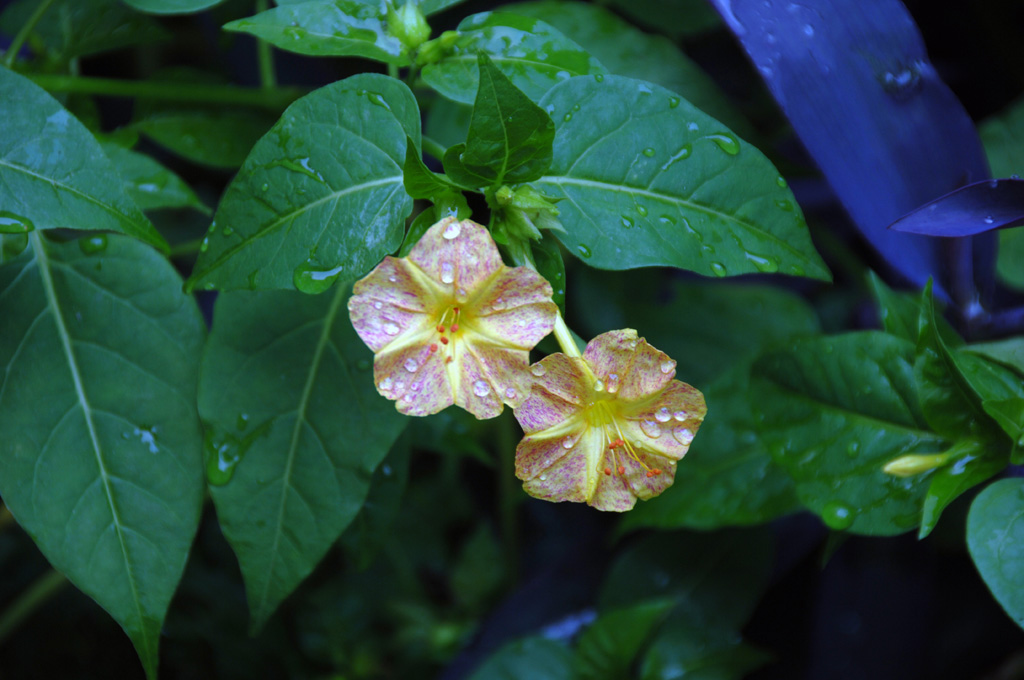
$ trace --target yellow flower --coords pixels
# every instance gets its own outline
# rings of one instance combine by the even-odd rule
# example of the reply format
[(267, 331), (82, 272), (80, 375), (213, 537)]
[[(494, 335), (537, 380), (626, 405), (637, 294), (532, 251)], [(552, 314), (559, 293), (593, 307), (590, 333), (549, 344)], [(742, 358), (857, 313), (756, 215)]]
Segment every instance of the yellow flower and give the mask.
[(427, 416), (455, 403), (482, 419), (500, 415), (504, 403), (514, 406), (521, 402), (529, 388), (528, 351), (552, 330), (557, 308), (551, 300), (552, 288), (538, 273), (524, 267), (508, 268), (502, 261), (494, 241), (483, 225), (449, 216), (431, 227), (405, 259), (388, 257), (369, 274), (355, 284), (348, 306), (353, 326), (363, 341), (375, 352), (374, 376), (379, 393), (397, 402), (397, 410), (408, 415)]
[(624, 511), (633, 508), (638, 497), (645, 500), (658, 495), (674, 482), (675, 463), (685, 455), (707, 411), (702, 393), (691, 386), (675, 379), (675, 362), (640, 338), (632, 328), (605, 333), (591, 340), (581, 357), (552, 354), (530, 368), (535, 380), (530, 395), (514, 411), (526, 435), (516, 451), (516, 473), (528, 494), (545, 500), (585, 502), (601, 510)]

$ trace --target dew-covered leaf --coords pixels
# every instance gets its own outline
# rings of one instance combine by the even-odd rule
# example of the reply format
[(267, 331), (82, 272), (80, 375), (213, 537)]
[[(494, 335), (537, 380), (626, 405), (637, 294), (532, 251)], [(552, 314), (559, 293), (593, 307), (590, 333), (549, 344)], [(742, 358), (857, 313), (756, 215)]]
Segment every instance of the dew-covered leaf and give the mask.
[(117, 234), (95, 234), (78, 242), (52, 243), (35, 231), (27, 235), (30, 244), (20, 257), (0, 267), (0, 363), (7, 367), (0, 384), (0, 492), (7, 507), (53, 565), (115, 618), (132, 640), (151, 679), (155, 677), (162, 622), (184, 567), (200, 513), (203, 488), (201, 438), (194, 397), (204, 329), (195, 301), (181, 292), (181, 279), (170, 264), (148, 246)]
[(51, 96), (27, 79), (0, 66), (0, 101), (19, 103), (5, 114), (0, 131), (0, 232), (29, 231), (33, 229), (70, 228), (124, 233), (166, 250), (167, 244), (134, 202), (124, 192), (118, 174), (92, 134)]
[(480, 78), (478, 90), (465, 143), (450, 147), (444, 155), (443, 161), (446, 174), (457, 184), (469, 188), (528, 182), (541, 176), (551, 163), (554, 125), (549, 116), (535, 104), (500, 71), (486, 54), (480, 53), (478, 57)]
[(923, 539), (933, 530), (946, 507), (962, 494), (1004, 470), (1007, 462), (1005, 454), (1001, 456), (990, 450), (988, 444), (981, 442), (958, 442), (964, 451), (958, 458), (936, 471), (932, 476), (923, 502), (921, 524), (918, 536)]
[(378, 74), (361, 74), (319, 89), (290, 106), (275, 126), (258, 143), (224, 194), (188, 285), (208, 289), (281, 289), (297, 287), (306, 292), (320, 292), (337, 279), (349, 280), (359, 278), (400, 245), (412, 202), (403, 185), (407, 135), (418, 143), (420, 136), (418, 106), (409, 89), (400, 81)]
[(245, 583), (253, 628), (259, 629), (284, 598), (302, 582), (364, 506), (373, 473), (403, 429), (406, 420), (376, 390), (371, 373), (372, 356), (354, 332), (345, 307), (349, 287), (337, 284), (327, 295), (307, 296), (294, 291), (242, 292), (221, 295), (216, 302), (213, 329), (203, 357), (199, 388), (199, 411), (207, 427), (207, 473), (222, 530), (238, 558)]
[(1024, 627), (1024, 590), (1019, 586), (1024, 579), (1024, 553), (1021, 548), (1024, 543), (1024, 478), (1012, 478), (998, 481), (981, 492), (972, 504), (967, 521), (967, 545), (976, 567), (995, 598), (1007, 613), (1019, 626)]
[(876, 330), (835, 336), (798, 339), (786, 348), (766, 353), (755, 363), (753, 388), (757, 429), (774, 458), (794, 478), (799, 499), (832, 529), (872, 535), (893, 535), (912, 529), (917, 524), (929, 476), (897, 477), (884, 473), (881, 468), (892, 459), (911, 453), (934, 453), (948, 448), (945, 442), (931, 430), (921, 411), (913, 368), (914, 346), (909, 342)]
[[(502, 10), (536, 18), (551, 25), (592, 55), (611, 73), (652, 82), (676, 93), (699, 109), (724, 123), (744, 137), (750, 130), (750, 125), (712, 79), (670, 40), (662, 36), (646, 34), (602, 6), (590, 3), (573, 1), (540, 0), (503, 6)], [(685, 24), (674, 13), (672, 26)]]
[(147, 155), (131, 150), (112, 142), (103, 142), (102, 148), (123, 180), (125, 190), (142, 210), (191, 207), (207, 214), (211, 212), (198, 198), (189, 186), (177, 175)]
[[(168, 39), (171, 35), (152, 19), (129, 9), (119, 0), (56, 0), (46, 10), (41, 20), (35, 25), (29, 38), (30, 44), (40, 46), (48, 58), (62, 61), (137, 45), (149, 45)], [(13, 36), (24, 26), (38, 7), (40, 0), (14, 0), (0, 15), (0, 33)]]
[(592, 266), (604, 269), (627, 269), (644, 266), (668, 265), (716, 276), (770, 271), (829, 280), (830, 274), (813, 247), (802, 214), (784, 180), (765, 157), (722, 125), (663, 87), (619, 76), (601, 76), (593, 78), (575, 78), (553, 88), (540, 103), (556, 123), (554, 160), (549, 171), (534, 184), (543, 193), (567, 199), (558, 205), (565, 232), (557, 235), (569, 250)]
[(387, 32), (380, 5), (356, 0), (311, 0), (303, 3), (284, 5), (264, 11), (254, 16), (230, 22), (224, 26), (224, 30), (248, 33), (285, 50), (311, 56), (346, 56), (366, 58), (400, 66), (408, 65), (409, 60), (401, 41)]
[(478, 90), (477, 53), (485, 53), (492, 59), (496, 67), (533, 101), (537, 101), (556, 84), (574, 76), (606, 73), (606, 69), (583, 49), (543, 21), (505, 12), (486, 12), (466, 17), (458, 27), (459, 37), (449, 54), (436, 63), (425, 66), (422, 72), (424, 82), (449, 99), (467, 104), (473, 102)]

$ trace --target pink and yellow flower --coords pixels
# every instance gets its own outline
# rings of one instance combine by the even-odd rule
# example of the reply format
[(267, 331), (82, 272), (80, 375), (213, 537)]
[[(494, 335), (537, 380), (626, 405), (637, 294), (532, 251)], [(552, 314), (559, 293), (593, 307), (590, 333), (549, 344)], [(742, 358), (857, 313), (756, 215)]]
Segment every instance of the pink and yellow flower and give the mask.
[(429, 415), (455, 403), (482, 419), (499, 415), (504, 404), (519, 405), (529, 389), (528, 352), (552, 330), (558, 307), (551, 301), (552, 287), (538, 273), (523, 267), (506, 267), (488, 230), (473, 221), (447, 217), (430, 228), (406, 258), (388, 257), (369, 274), (355, 284), (348, 306), (352, 323), (360, 338), (375, 352), (374, 377), (379, 393), (397, 402), (397, 410), (408, 415)]
[(703, 394), (691, 386), (675, 379), (675, 362), (640, 338), (632, 328), (605, 333), (593, 339), (579, 358), (554, 353), (530, 368), (535, 379), (530, 395), (514, 411), (526, 435), (516, 450), (516, 473), (528, 494), (545, 500), (585, 502), (601, 510), (625, 511), (634, 507), (637, 498), (648, 499), (658, 495), (674, 482), (675, 464), (685, 455), (707, 412)]

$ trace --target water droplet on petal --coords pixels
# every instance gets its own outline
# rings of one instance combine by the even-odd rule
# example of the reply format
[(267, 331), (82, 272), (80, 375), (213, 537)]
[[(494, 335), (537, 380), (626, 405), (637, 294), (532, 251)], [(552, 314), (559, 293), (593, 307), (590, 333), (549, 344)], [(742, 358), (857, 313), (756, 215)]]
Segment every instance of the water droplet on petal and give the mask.
[(456, 299), (461, 303), (465, 303), (468, 299), (468, 295), (467, 291), (463, 288), (458, 288), (456, 292)]
[(574, 447), (576, 442), (572, 436), (567, 436), (562, 440), (561, 444), (564, 449), (568, 450)]
[(660, 366), (660, 369), (663, 374), (668, 374), (672, 372), (676, 365), (676, 361), (669, 359), (662, 362)]
[(547, 477), (544, 473), (539, 476), (539, 480), (542, 481), (546, 481)]
[(673, 437), (681, 444), (685, 446), (689, 446), (695, 436), (690, 429), (682, 427), (677, 427), (673, 429)]
[(539, 377), (543, 376), (546, 372), (546, 368), (542, 364), (538, 363), (533, 365), (530, 370), (533, 375)]
[(404, 363), (404, 367), (407, 372), (414, 373), (419, 367), (418, 363), (415, 359), (410, 357)]
[(620, 385), (620, 379), (618, 374), (612, 373), (607, 376), (607, 383), (606, 385), (608, 393), (613, 394), (617, 393), (619, 389)]
[(390, 275), (388, 278), (389, 282), (393, 283), (397, 282), (397, 277), (394, 275)]
[(398, 325), (392, 322), (386, 322), (383, 327), (385, 333), (392, 336), (397, 335), (400, 329), (399, 329)]
[(476, 396), (481, 397), (486, 397), (491, 391), (491, 387), (486, 381), (482, 380), (476, 380), (473, 384), (473, 391)]
[(383, 305), (381, 301), (373, 301), (373, 306), (375, 310), (381, 310)]
[(378, 386), (381, 391), (387, 391), (391, 389), (393, 385), (393, 381), (390, 376), (384, 378), (379, 384)]
[(413, 392), (418, 392), (422, 389), (422, 384), (419, 382), (413, 382), (410, 386), (410, 390)]
[(605, 390), (605, 385), (602, 380), (599, 379), (594, 382), (593, 388), (595, 392), (601, 392)]
[(688, 416), (687, 412), (683, 411), (677, 411), (673, 413), (673, 418), (677, 421), (681, 422), (686, 420)]
[(459, 236), (461, 232), (461, 226), (460, 222), (452, 221), (444, 228), (442, 235), (445, 240), (452, 240)]
[(507, 399), (511, 400), (515, 399), (517, 395), (516, 391), (512, 388), (507, 388), (505, 391), (505, 395)]
[(657, 422), (650, 420), (643, 420), (640, 424), (641, 429), (645, 435), (651, 438), (658, 438), (662, 433), (661, 429)]
[(664, 423), (669, 421), (672, 417), (671, 413), (667, 407), (661, 407), (655, 414), (655, 419), (659, 422)]
[(442, 262), (440, 269), (441, 269), (440, 278), (443, 283), (449, 284), (454, 281), (454, 268), (451, 262)]

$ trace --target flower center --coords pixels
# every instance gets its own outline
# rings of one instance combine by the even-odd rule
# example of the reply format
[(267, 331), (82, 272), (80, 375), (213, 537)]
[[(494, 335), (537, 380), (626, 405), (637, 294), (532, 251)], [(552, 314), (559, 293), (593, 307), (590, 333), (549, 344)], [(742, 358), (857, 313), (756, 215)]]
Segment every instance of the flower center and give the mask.
[(623, 433), (619, 424), (619, 414), (612, 412), (617, 410), (614, 397), (610, 398), (604, 394), (599, 393), (591, 408), (595, 420), (594, 425), (600, 428), (603, 435), (604, 443), (610, 454), (612, 465), (604, 468), (603, 473), (609, 476), (613, 474), (613, 470), (620, 476), (625, 476), (625, 467), (619, 459), (619, 455), (631, 458), (637, 462), (646, 472), (646, 477), (653, 477), (662, 474), (662, 470), (658, 468), (652, 468), (645, 463), (639, 455), (634, 445)]
[(454, 305), (450, 305), (443, 311), (436, 327), (437, 338), (438, 342), (430, 344), (429, 351), (433, 353), (443, 349), (446, 364), (453, 362), (454, 348), (452, 343), (459, 331), (459, 323), (461, 315), (461, 311), (459, 307)]

